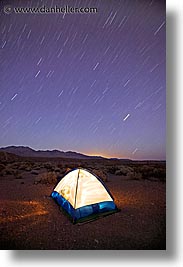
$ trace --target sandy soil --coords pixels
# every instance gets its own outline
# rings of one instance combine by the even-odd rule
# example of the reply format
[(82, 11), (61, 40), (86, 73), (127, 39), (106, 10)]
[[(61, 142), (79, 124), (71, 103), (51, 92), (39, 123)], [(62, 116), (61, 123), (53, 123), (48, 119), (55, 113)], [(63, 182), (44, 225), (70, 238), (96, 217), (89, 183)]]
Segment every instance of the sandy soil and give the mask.
[(91, 250), (108, 249), (139, 249), (143, 250), (150, 249), (166, 249), (166, 184), (161, 182), (144, 180), (139, 181), (126, 179), (122, 176), (110, 175), (107, 185), (114, 197), (116, 204), (121, 211), (117, 213), (102, 218), (89, 223), (73, 225), (63, 213), (59, 209), (59, 207), (49, 196), (53, 188), (51, 185), (33, 184), (34, 176), (28, 173), (23, 176), (23, 179), (16, 179), (12, 176), (6, 176), (1, 178), (0, 183), (1, 192), (0, 197), (0, 223), (1, 249), (59, 249), (66, 250), (70, 249), (74, 250), (93, 249)]

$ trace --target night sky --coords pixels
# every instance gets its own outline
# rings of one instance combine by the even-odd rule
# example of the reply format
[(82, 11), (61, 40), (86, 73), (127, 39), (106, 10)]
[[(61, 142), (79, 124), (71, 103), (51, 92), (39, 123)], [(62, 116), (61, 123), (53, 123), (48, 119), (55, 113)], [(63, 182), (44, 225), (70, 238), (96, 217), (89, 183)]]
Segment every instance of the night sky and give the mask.
[[(1, 23), (0, 54), (0, 146), (19, 145), (29, 146), (35, 149), (57, 149), (65, 151), (71, 150), (91, 155), (137, 159), (165, 159), (166, 129), (166, 118), (165, 41), (166, 18), (164, 1), (140, 0), (110, 0), (71, 1), (15, 1), (1, 1), (1, 8), (0, 19)], [(3, 7), (8, 5), (16, 7), (55, 6), (96, 7), (99, 12), (87, 14), (29, 14), (3, 13)]]

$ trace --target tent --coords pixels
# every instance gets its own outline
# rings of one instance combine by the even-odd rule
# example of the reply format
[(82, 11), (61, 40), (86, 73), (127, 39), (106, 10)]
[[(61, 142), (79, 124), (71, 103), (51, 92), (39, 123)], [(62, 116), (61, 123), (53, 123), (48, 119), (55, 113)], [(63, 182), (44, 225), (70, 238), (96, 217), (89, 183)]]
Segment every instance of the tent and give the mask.
[(111, 194), (104, 184), (102, 180), (98, 177), (87, 170), (82, 168), (78, 168), (69, 171), (58, 183), (52, 192), (51, 196), (62, 208), (69, 216), (72, 220), (73, 223), (75, 223), (97, 218), (98, 216), (111, 214), (112, 213), (118, 211), (113, 198)]

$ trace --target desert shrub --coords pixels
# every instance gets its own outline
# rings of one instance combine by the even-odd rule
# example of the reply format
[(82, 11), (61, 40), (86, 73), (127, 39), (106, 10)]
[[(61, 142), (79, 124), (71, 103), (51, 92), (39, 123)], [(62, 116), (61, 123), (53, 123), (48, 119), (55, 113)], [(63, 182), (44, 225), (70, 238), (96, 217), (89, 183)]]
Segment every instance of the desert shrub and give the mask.
[(32, 169), (31, 174), (36, 175), (40, 174), (39, 173), (37, 170), (33, 170)]
[(41, 173), (35, 178), (34, 183), (37, 184), (39, 183), (44, 184), (56, 184), (57, 182), (58, 175), (54, 172), (43, 172), (45, 173)]
[(17, 171), (16, 170), (14, 174), (16, 180), (17, 179), (22, 179), (23, 178), (21, 174)]
[(55, 166), (49, 162), (44, 164), (44, 168), (45, 168), (49, 171), (54, 171)]
[(57, 168), (57, 167), (53, 170), (57, 173), (60, 173), (61, 172), (60, 168)]
[(29, 168), (28, 166), (25, 170), (25, 171), (30, 172), (31, 170), (30, 166)]
[(126, 176), (127, 174), (127, 172), (123, 170), (120, 169), (115, 171), (115, 175), (121, 175)]
[(20, 163), (15, 163), (11, 164), (12, 168), (18, 169), (20, 167)]
[(143, 166), (139, 166), (135, 167), (136, 174), (137, 173), (141, 174), (143, 180), (144, 179), (150, 179), (155, 178), (160, 180), (161, 181), (165, 181), (166, 177), (166, 168), (164, 168), (157, 166), (156, 167), (151, 165), (152, 166), (144, 165)]
[(108, 171), (106, 167), (104, 167), (102, 168), (101, 166), (100, 170), (103, 170), (101, 171), (107, 175)]
[(134, 171), (130, 171), (128, 172), (127, 172), (126, 176), (128, 179), (135, 179), (134, 176), (135, 178), (135, 174)]
[(108, 167), (108, 172), (111, 174), (115, 174), (116, 172), (116, 171), (120, 170), (120, 168), (116, 166), (112, 166)]
[(142, 173), (138, 172), (136, 172), (134, 171), (133, 175), (130, 177), (134, 180), (141, 180), (142, 178)]
[(127, 176), (130, 172), (130, 176), (132, 172), (133, 174), (134, 170), (132, 167), (124, 166), (120, 166), (118, 170), (116, 170), (115, 175), (120, 175)]
[(166, 179), (166, 169), (164, 168), (154, 168), (153, 173), (154, 176), (153, 177), (157, 178), (161, 181), (165, 181)]
[(159, 178), (167, 176), (166, 175), (166, 170), (162, 168), (154, 168), (153, 172), (154, 176), (154, 177)]
[(23, 164), (19, 166), (18, 169), (21, 170), (25, 171), (27, 169), (27, 165), (25, 164)]
[(5, 171), (4, 169), (4, 174), (7, 175), (14, 175), (15, 174), (15, 170), (9, 167), (6, 167)]
[(34, 168), (35, 165), (34, 162), (28, 162), (28, 167), (33, 168)]
[(39, 166), (35, 166), (34, 170), (35, 169), (36, 170), (40, 170), (42, 168)]
[(56, 166), (60, 169), (62, 169), (64, 165), (61, 163), (60, 163)]
[(0, 172), (0, 176), (2, 177), (6, 175), (6, 170), (5, 169)]
[(65, 165), (64, 163), (62, 167), (66, 169), (69, 168), (71, 168), (71, 164), (69, 164), (65, 163)]
[(142, 165), (142, 167), (138, 169), (138, 173), (139, 171), (142, 175), (143, 180), (144, 179), (148, 179), (152, 177), (154, 177), (154, 171), (153, 173), (154, 168), (151, 166), (144, 165), (143, 167)]
[(6, 168), (4, 164), (0, 164), (0, 172)]
[(51, 164), (47, 162), (47, 163), (44, 164), (44, 168), (46, 168), (46, 169), (51, 167)]
[(1, 170), (0, 173), (0, 177), (2, 177), (6, 175), (6, 174), (5, 170)]

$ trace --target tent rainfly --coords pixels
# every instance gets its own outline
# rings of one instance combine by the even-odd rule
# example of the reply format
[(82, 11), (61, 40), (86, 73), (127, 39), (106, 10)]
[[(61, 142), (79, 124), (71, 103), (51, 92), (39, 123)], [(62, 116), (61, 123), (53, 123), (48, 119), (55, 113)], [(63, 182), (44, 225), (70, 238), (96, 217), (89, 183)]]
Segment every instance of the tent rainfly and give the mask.
[(69, 216), (72, 220), (73, 223), (94, 219), (102, 215), (103, 216), (116, 212), (118, 210), (114, 202), (113, 197), (100, 178), (93, 174), (89, 171), (81, 168), (77, 168), (70, 171), (64, 176), (56, 186), (52, 192), (51, 196), (62, 208)]

